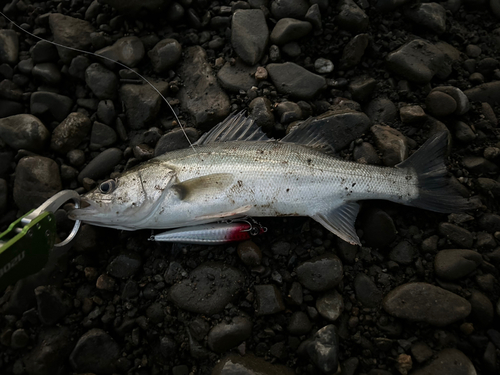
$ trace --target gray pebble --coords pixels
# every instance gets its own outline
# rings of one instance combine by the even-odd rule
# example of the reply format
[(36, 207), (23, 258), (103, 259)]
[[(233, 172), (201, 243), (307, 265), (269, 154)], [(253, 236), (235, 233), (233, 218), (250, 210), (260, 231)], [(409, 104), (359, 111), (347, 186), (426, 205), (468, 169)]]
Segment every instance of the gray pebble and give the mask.
[(470, 108), (470, 103), (468, 98), (463, 91), (456, 87), (452, 86), (438, 86), (431, 91), (436, 93), (436, 91), (443, 92), (452, 97), (456, 104), (456, 109), (453, 113), (457, 115), (462, 115), (468, 112)]
[(50, 133), (41, 121), (37, 117), (27, 114), (20, 114), (0, 119), (0, 139), (10, 147), (16, 150), (23, 149), (35, 152), (41, 151), (45, 149), (49, 141)]
[[(143, 58), (145, 54), (144, 46), (141, 40), (136, 36), (129, 36), (118, 39), (113, 45), (102, 48), (95, 52), (98, 55), (104, 56), (114, 61), (118, 61), (127, 66), (132, 68), (139, 64), (139, 63)], [(105, 60), (104, 64), (109, 67), (111, 67), (115, 64)]]
[(381, 162), (376, 150), (370, 143), (366, 142), (362, 142), (360, 145), (356, 145), (354, 149), (353, 156), (355, 161), (359, 163), (377, 165)]
[(471, 172), (476, 173), (488, 174), (492, 173), (496, 173), (498, 170), (498, 166), (494, 163), (482, 157), (474, 156), (466, 156), (462, 159), (462, 163), (465, 168)]
[(280, 46), (305, 36), (312, 30), (312, 26), (309, 22), (305, 21), (301, 21), (296, 19), (290, 18), (282, 18), (277, 22), (270, 35), (270, 39), (271, 43)]
[(441, 116), (446, 116), (454, 113), (457, 109), (457, 104), (454, 98), (447, 94), (443, 92), (439, 91), (433, 91), (427, 96), (426, 101), (427, 111), (434, 116), (440, 117)]
[(121, 160), (123, 155), (121, 150), (116, 148), (109, 148), (98, 155), (88, 163), (78, 176), (78, 180), (81, 184), (84, 178), (90, 178), (96, 180), (104, 177), (110, 173), (114, 168)]
[(0, 30), (0, 63), (6, 63), (11, 65), (15, 65), (17, 63), (19, 51), (19, 43), (17, 34), (14, 30), (8, 29)]
[(377, 124), (385, 124), (389, 125), (396, 121), (397, 115), (397, 109), (395, 105), (391, 100), (384, 98), (375, 98), (368, 103), (364, 112), (370, 117), (372, 123)]
[(326, 80), (321, 76), (312, 73), (295, 63), (288, 62), (281, 64), (269, 64), (266, 68), (273, 83), (278, 91), (284, 94), (288, 94), (301, 99), (313, 99), (326, 85)]
[(252, 240), (248, 240), (239, 243), (237, 247), (237, 253), (239, 257), (245, 265), (253, 267), (260, 265), (262, 258), (262, 252), (259, 247)]
[(189, 273), (189, 277), (174, 285), (170, 289), (169, 296), (172, 301), (181, 309), (202, 314), (211, 315), (221, 312), (225, 307), (234, 297), (241, 287), (244, 278), (242, 273), (237, 269), (221, 263), (206, 263), (199, 266)]
[(393, 220), (385, 211), (379, 209), (375, 209), (369, 211), (366, 215), (362, 225), (363, 233), (363, 239), (369, 247), (370, 246), (382, 249), (390, 245), (394, 240), (397, 233)]
[[(72, 112), (53, 130), (50, 147), (53, 150), (60, 153), (67, 153), (76, 148), (89, 133), (91, 128), (91, 123), (89, 118), (80, 112)], [(78, 165), (72, 163), (73, 165), (78, 166)]]
[(0, 82), (0, 97), (4, 98), (4, 99), (16, 101), (21, 101), (23, 98), (23, 92), (19, 87), (18, 85), (11, 81), (6, 79), (4, 79), (4, 80)]
[(425, 27), (433, 31), (438, 34), (443, 34), (446, 30), (446, 11), (440, 4), (436, 3), (421, 3), (406, 9), (404, 13), (406, 17), (413, 21), (416, 25)]
[(360, 102), (362, 102), (370, 98), (377, 85), (377, 81), (373, 78), (368, 76), (359, 76), (350, 81), (348, 85), (348, 89), (351, 94), (353, 100)]
[(124, 252), (116, 257), (111, 261), (107, 267), (107, 272), (112, 276), (118, 278), (128, 278), (133, 275), (138, 271), (142, 264), (142, 260), (140, 255), (135, 252)]
[(55, 63), (48, 62), (42, 63), (37, 64), (33, 67), (32, 72), (33, 76), (39, 79), (44, 83), (51, 85), (57, 85), (62, 80), (62, 76), (57, 65)]
[(250, 337), (252, 329), (252, 323), (248, 318), (241, 316), (235, 316), (230, 323), (224, 321), (213, 327), (208, 334), (207, 341), (209, 348), (216, 353), (221, 353), (226, 352), (242, 343)]
[(26, 212), (41, 205), (44, 201), (51, 197), (62, 189), (62, 185), (59, 171), (59, 167), (56, 162), (49, 158), (38, 156), (29, 156), (21, 159), (17, 164), (14, 185), (13, 196), (16, 204), (22, 212)]
[[(158, 156), (168, 152), (189, 147), (189, 144), (184, 133), (182, 129), (178, 128), (180, 129), (175, 129), (163, 135), (159, 140), (156, 145), (154, 152), (154, 156)], [(183, 129), (191, 142), (194, 143), (199, 137), (198, 131), (193, 128), (189, 127)]]
[(403, 123), (408, 124), (416, 124), (425, 121), (426, 117), (427, 117), (424, 110), (423, 110), (421, 106), (415, 105), (409, 105), (404, 107), (400, 108), (400, 118)]
[(75, 149), (76, 150), (72, 150), (67, 153), (67, 157), (69, 161), (73, 166), (78, 167), (82, 166), (85, 162), (85, 154), (83, 150)]
[(255, 290), (257, 307), (256, 312), (257, 316), (269, 315), (277, 313), (283, 311), (285, 307), (280, 290), (276, 286), (272, 284), (268, 284), (266, 285), (255, 285)]
[(311, 330), (312, 326), (307, 314), (301, 311), (295, 311), (290, 318), (287, 328), (288, 332), (292, 335), (300, 336), (306, 334)]
[(486, 83), (485, 83), (464, 91), (464, 93), (470, 101), (482, 102), (486, 102), (492, 105), (496, 105), (500, 103), (500, 81), (495, 81)]
[(42, 91), (38, 91), (33, 93), (30, 98), (30, 113), (36, 116), (43, 115), (49, 113), (55, 120), (60, 121), (64, 120), (70, 113), (73, 106), (73, 101), (69, 97), (61, 95), (51, 92)]
[(158, 73), (165, 71), (172, 68), (179, 60), (181, 58), (182, 50), (180, 43), (176, 40), (171, 38), (162, 40), (155, 45), (148, 53), (150, 59), (154, 70)]
[(76, 178), (79, 172), (78, 170), (73, 167), (66, 165), (62, 164), (60, 170), (61, 179), (65, 181), (74, 180), (72, 179)]
[(336, 290), (332, 290), (327, 292), (322, 296), (316, 300), (316, 308), (320, 315), (324, 318), (333, 322), (337, 320), (340, 316), (344, 310), (344, 302), (342, 296)]
[(405, 319), (416, 322), (425, 322), (434, 326), (445, 326), (465, 318), (471, 313), (471, 307), (470, 303), (461, 297), (444, 289), (422, 282), (415, 282), (401, 285), (397, 287), (387, 294), (383, 301), (383, 307), (387, 313), (398, 318)]
[(69, 361), (74, 371), (81, 373), (89, 372), (98, 373), (111, 373), (116, 371), (115, 361), (119, 358), (121, 350), (120, 347), (110, 335), (103, 330), (98, 328), (94, 328), (81, 336), (77, 342), (69, 358)]
[[(91, 45), (91, 33), (95, 31), (94, 27), (88, 22), (83, 20), (58, 13), (51, 13), (49, 16), (49, 25), (54, 37), (54, 42), (65, 46), (87, 51)], [(60, 57), (64, 63), (70, 63), (73, 58), (79, 53), (62, 47), (56, 47)]]
[(461, 142), (467, 144), (473, 142), (476, 138), (477, 136), (471, 128), (470, 126), (465, 123), (461, 121), (457, 121), (453, 122), (451, 127), (453, 131), (454, 136)]
[(50, 285), (51, 286), (39, 286), (34, 291), (36, 299), (39, 319), (43, 324), (52, 325), (56, 323), (68, 313), (70, 306), (63, 293), (58, 287)]
[(377, 307), (382, 300), (383, 296), (382, 292), (380, 291), (373, 281), (372, 278), (364, 273), (360, 272), (356, 276), (354, 280), (354, 288), (356, 295), (357, 300), (367, 307)]
[(437, 47), (426, 41), (421, 39), (416, 39), (411, 41), (394, 51), (388, 54), (387, 59), (388, 66), (393, 72), (402, 76), (411, 81), (421, 84), (426, 84), (442, 69), (445, 63), (445, 55)]
[(479, 220), (479, 225), (482, 229), (491, 233), (495, 232), (500, 231), (500, 216), (496, 214), (489, 213), (485, 213), (487, 214), (482, 215)]
[(303, 343), (306, 352), (311, 362), (324, 374), (333, 374), (337, 372), (339, 360), (339, 340), (337, 327), (331, 324), (320, 328), (312, 338)]
[(96, 121), (95, 121), (93, 125), (91, 134), (90, 143), (90, 150), (99, 150), (100, 148), (107, 147), (115, 143), (117, 139), (117, 135), (114, 129), (109, 126)]
[(412, 244), (407, 241), (402, 241), (393, 248), (389, 254), (389, 259), (399, 264), (404, 265), (410, 265), (418, 253), (416, 248)]
[(273, 364), (263, 358), (257, 357), (251, 353), (247, 353), (243, 356), (236, 354), (230, 354), (218, 362), (212, 370), (211, 375), (222, 375), (233, 374), (235, 370), (241, 373), (241, 375), (261, 374), (284, 375), (295, 375), (295, 371), (282, 365)]
[(255, 65), (264, 55), (269, 39), (269, 32), (263, 11), (260, 9), (239, 9), (233, 15), (231, 29), (231, 43), (237, 55), (247, 64), (251, 66)]
[(462, 249), (449, 249), (447, 250), (442, 250), (437, 253), (434, 262), (434, 269), (438, 277), (447, 280), (455, 280), (466, 276), (472, 272), (481, 264), (483, 260), (481, 255), (475, 251)]
[(85, 80), (85, 73), (87, 69), (90, 65), (91, 63), (90, 61), (87, 57), (80, 55), (72, 59), (68, 71), (68, 73), (72, 76), (81, 80)]
[(27, 346), (29, 342), (29, 337), (25, 329), (20, 328), (15, 330), (12, 334), (11, 339), (11, 346), (14, 350), (15, 349), (23, 348)]
[(474, 289), (473, 289), (470, 296), (468, 300), (471, 305), (472, 309), (471, 316), (474, 320), (476, 325), (479, 327), (488, 327), (492, 323), (494, 316), (494, 308), (492, 303), (488, 297), (484, 294)]
[(99, 63), (93, 63), (86, 69), (85, 74), (85, 79), (86, 83), (91, 90), (98, 99), (112, 99), (116, 97), (118, 86), (118, 79), (116, 75), (111, 71), (105, 68)]
[(276, 108), (277, 115), (280, 120), (280, 123), (284, 124), (288, 124), (294, 121), (300, 120), (303, 116), (302, 115), (302, 111), (299, 105), (293, 102), (287, 101), (278, 104)]
[(438, 227), (439, 233), (444, 236), (452, 242), (457, 245), (463, 248), (471, 248), (473, 244), (473, 236), (469, 231), (454, 224), (448, 223), (440, 223)]
[(397, 130), (388, 126), (382, 125), (373, 125), (370, 129), (375, 139), (377, 146), (382, 153), (382, 161), (384, 165), (392, 167), (400, 163), (408, 157), (409, 149), (405, 136)]
[(309, 5), (307, 1), (303, 0), (272, 0), (271, 5), (271, 11), (272, 15), (278, 19), (285, 18), (285, 17), (302, 19), (308, 11)]
[(432, 357), (433, 355), (432, 349), (425, 343), (423, 342), (415, 342), (411, 347), (411, 352), (412, 356), (418, 363), (422, 363), (426, 361)]
[(370, 41), (370, 38), (368, 34), (362, 33), (364, 34), (359, 34), (352, 38), (349, 42), (344, 48), (340, 64), (342, 69), (348, 69), (357, 66), (361, 61), (364, 55), (366, 49)]
[(108, 125), (112, 125), (114, 122), (116, 118), (116, 113), (113, 101), (109, 100), (102, 100), (98, 102), (97, 111), (97, 116), (99, 120)]
[(311, 23), (314, 29), (318, 31), (322, 29), (322, 21), (320, 8), (318, 4), (312, 4), (310, 8), (308, 10), (304, 18), (307, 21)]
[(290, 288), (286, 297), (287, 297), (287, 302), (291, 304), (296, 306), (300, 306), (302, 304), (303, 300), (303, 292), (302, 285), (298, 282), (293, 282)]
[(337, 9), (339, 12), (335, 19), (339, 26), (343, 29), (353, 32), (357, 33), (364, 32), (369, 26), (369, 19), (365, 12), (352, 0), (340, 0), (337, 4)]
[(432, 375), (436, 374), (447, 375), (476, 375), (476, 371), (472, 363), (467, 356), (457, 349), (451, 348), (441, 350), (432, 362), (426, 366), (418, 370), (412, 372), (412, 375)]
[(256, 67), (251, 67), (245, 64), (239, 59), (237, 59), (234, 65), (228, 62), (221, 68), (217, 74), (217, 77), (222, 87), (232, 93), (239, 93), (241, 90), (246, 91), (257, 85), (257, 82), (255, 78)]
[(298, 57), (301, 53), (302, 52), (301, 48), (298, 43), (294, 42), (289, 42), (281, 47), (281, 50), (284, 54), (289, 56), (290, 57)]
[(255, 122), (259, 126), (266, 132), (271, 131), (273, 128), (275, 122), (271, 107), (271, 101), (264, 97), (257, 97), (250, 102), (249, 106), (249, 110), (250, 116)]
[(343, 277), (343, 270), (342, 263), (338, 257), (332, 254), (328, 253), (310, 259), (300, 264), (296, 269), (297, 277), (303, 286), (312, 291), (325, 291), (333, 288), (340, 283)]
[(315, 61), (314, 66), (317, 73), (322, 74), (327, 74), (332, 72), (334, 68), (334, 65), (331, 60), (326, 59), (322, 58), (320, 58)]

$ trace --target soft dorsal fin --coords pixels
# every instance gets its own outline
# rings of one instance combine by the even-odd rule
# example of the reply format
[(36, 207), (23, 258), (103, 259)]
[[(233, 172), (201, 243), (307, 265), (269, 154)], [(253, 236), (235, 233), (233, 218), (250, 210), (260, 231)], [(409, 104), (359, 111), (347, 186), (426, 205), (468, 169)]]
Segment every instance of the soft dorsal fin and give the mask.
[(216, 142), (243, 141), (266, 141), (270, 139), (267, 136), (253, 120), (245, 115), (245, 111), (242, 111), (238, 113), (234, 112), (208, 132), (201, 136), (195, 144), (193, 145), (198, 146)]
[(327, 123), (315, 122), (313, 117), (309, 117), (309, 118), (293, 128), (291, 132), (279, 141), (282, 142), (299, 144), (313, 148), (320, 148), (328, 151), (335, 152), (334, 148), (332, 145), (335, 135), (333, 131), (333, 127)]

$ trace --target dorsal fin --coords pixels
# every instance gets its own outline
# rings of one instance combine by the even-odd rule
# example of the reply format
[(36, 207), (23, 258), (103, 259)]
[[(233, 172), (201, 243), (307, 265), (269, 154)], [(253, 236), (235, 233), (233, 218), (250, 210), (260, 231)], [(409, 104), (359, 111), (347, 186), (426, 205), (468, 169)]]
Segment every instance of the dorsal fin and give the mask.
[(208, 132), (201, 136), (195, 144), (193, 145), (198, 146), (216, 142), (243, 141), (266, 141), (270, 139), (267, 136), (253, 120), (245, 115), (245, 110), (238, 113), (234, 112)]
[(330, 124), (319, 122), (313, 122), (314, 118), (310, 116), (309, 118), (293, 128), (291, 132), (279, 141), (282, 142), (299, 144), (313, 148), (320, 148), (327, 151), (336, 152), (332, 145), (334, 136), (333, 128)]

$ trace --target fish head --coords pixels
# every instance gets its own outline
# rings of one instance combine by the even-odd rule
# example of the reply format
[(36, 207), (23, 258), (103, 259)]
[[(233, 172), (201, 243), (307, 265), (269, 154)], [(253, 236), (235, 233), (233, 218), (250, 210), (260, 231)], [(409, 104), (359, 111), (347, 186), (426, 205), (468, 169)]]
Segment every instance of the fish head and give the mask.
[(69, 213), (69, 217), (74, 220), (79, 220), (93, 225), (118, 229), (130, 230), (141, 229), (141, 223), (152, 217), (162, 202), (174, 181), (175, 173), (171, 170), (163, 170), (160, 177), (153, 168), (144, 168), (129, 171), (116, 178), (107, 180), (101, 183), (94, 189), (81, 197), (81, 208), (75, 208)]

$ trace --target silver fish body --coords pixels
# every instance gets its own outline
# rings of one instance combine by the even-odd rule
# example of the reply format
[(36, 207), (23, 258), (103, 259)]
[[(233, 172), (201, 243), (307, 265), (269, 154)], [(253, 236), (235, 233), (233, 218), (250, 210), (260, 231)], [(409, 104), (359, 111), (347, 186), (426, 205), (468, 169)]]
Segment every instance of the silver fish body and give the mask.
[[(340, 160), (309, 146), (284, 141), (252, 140), (259, 137), (251, 136), (250, 140), (238, 141), (231, 135), (199, 144), (194, 153), (192, 148), (170, 152), (149, 161), (125, 173), (115, 181), (105, 183), (110, 184), (87, 194), (84, 199), (91, 207), (73, 211), (72, 217), (95, 225), (127, 230), (176, 228), (247, 216), (309, 216), (345, 240), (356, 244), (360, 243), (354, 228), (354, 222), (359, 209), (358, 200), (381, 199), (443, 212), (462, 210), (468, 203), (451, 191), (443, 180), (446, 172), (441, 155), (447, 138), (441, 136), (431, 142), (420, 156), (416, 154), (396, 168), (381, 167)], [(317, 143), (317, 138), (305, 135), (304, 144)], [(240, 119), (239, 128), (249, 124)], [(425, 161), (428, 157), (436, 159), (431, 163)]]

